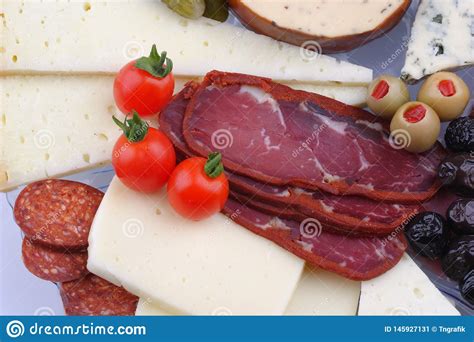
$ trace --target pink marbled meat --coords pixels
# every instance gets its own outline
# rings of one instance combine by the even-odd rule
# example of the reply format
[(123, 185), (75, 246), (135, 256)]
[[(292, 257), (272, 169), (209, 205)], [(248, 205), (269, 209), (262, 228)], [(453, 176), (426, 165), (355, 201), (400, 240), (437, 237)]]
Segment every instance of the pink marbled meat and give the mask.
[(306, 189), (321, 190), (340, 195), (355, 194), (378, 200), (396, 201), (406, 203), (426, 200), (436, 192), (439, 186), (436, 175), (437, 166), (446, 154), (440, 144), (424, 154), (414, 154), (390, 145), (386, 124), (367, 112), (315, 94), (295, 90), (262, 78), (245, 75), (216, 72), (210, 72), (199, 86), (187, 107), (183, 123), (184, 138), (189, 149), (198, 155), (204, 156), (212, 151), (220, 150), (224, 157), (224, 164), (229, 171), (244, 175), (265, 183), (298, 186)]
[[(316, 190), (305, 190), (296, 187), (278, 186), (257, 181), (251, 178), (233, 173), (227, 173), (232, 190), (245, 195), (254, 197), (262, 203), (267, 203), (273, 210), (272, 214), (291, 219), (303, 220), (308, 217), (318, 219), (327, 230), (348, 232), (355, 235), (386, 235), (393, 231), (418, 210), (418, 204), (406, 205), (373, 200), (358, 196), (339, 196)], [(184, 113), (189, 102), (189, 96), (196, 85), (191, 84), (178, 94), (160, 114), (160, 128), (171, 140), (178, 151), (183, 157), (194, 155), (183, 140), (182, 124)]]
[(232, 200), (228, 200), (223, 212), (233, 220), (255, 233), (274, 242), (313, 265), (355, 280), (367, 280), (376, 277), (385, 272), (397, 264), (406, 249), (407, 245), (403, 232), (395, 233), (386, 237), (351, 237), (331, 233), (319, 228), (317, 224), (310, 220), (299, 223), (294, 221), (284, 220), (258, 211)]

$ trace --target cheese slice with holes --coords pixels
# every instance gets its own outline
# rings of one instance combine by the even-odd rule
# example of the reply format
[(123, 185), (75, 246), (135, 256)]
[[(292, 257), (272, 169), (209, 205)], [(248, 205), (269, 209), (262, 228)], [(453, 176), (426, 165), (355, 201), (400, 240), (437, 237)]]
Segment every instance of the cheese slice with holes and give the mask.
[[(299, 281), (296, 289), (292, 296), (289, 304), (285, 310), (284, 315), (302, 315), (306, 316), (317, 315), (356, 315), (360, 292), (360, 282), (349, 280), (341, 277), (337, 275), (320, 269), (316, 269), (307, 265)], [(135, 315), (150, 316), (174, 315), (168, 312), (153, 303), (150, 299), (140, 298)], [(231, 314), (230, 312), (222, 310), (214, 314), (226, 315)]]
[(400, 262), (393, 268), (382, 275), (369, 281), (362, 282), (359, 309), (359, 315), (459, 315), (459, 313), (443, 294), (438, 290), (425, 274), (407, 254), (404, 254)]
[(143, 298), (148, 298), (168, 311), (186, 314), (209, 315), (222, 311), (228, 311), (235, 315), (279, 315), (283, 313), (289, 302), (298, 282), (304, 265), (303, 261), (270, 241), (256, 235), (220, 214), (198, 222), (187, 220), (176, 214), (169, 204), (164, 191), (151, 195), (142, 194), (128, 189), (115, 177), (111, 183), (97, 212), (89, 235), (88, 268), (91, 272), (125, 288), (130, 292)]
[(43, 2), (33, 1), (2, 1), (3, 24), (1, 28), (1, 69), (4, 73), (25, 72), (96, 72), (114, 73), (130, 60), (149, 53), (152, 44), (156, 43), (159, 50), (166, 50), (174, 63), (174, 74), (182, 76), (201, 76), (214, 69), (231, 72), (237, 72), (268, 77), (278, 80), (320, 83), (335, 82), (366, 84), (372, 80), (372, 70), (327, 56), (307, 57), (301, 49), (226, 23), (221, 23), (204, 18), (188, 20), (171, 11), (159, 1), (151, 0), (115, 1), (71, 1), (60, 0)]
[(52, 176), (56, 176), (100, 165), (109, 160), (113, 146), (121, 131), (113, 122), (111, 116), (119, 112), (115, 106), (112, 94), (112, 77), (67, 77), (49, 76), (35, 77), (13, 76), (1, 78), (0, 89), (1, 102), (0, 145), (0, 190), (8, 190), (23, 183)]
[[(115, 106), (112, 93), (113, 83), (113, 76), (70, 76), (44, 75), (42, 76), (10, 76), (0, 77), (0, 98), (1, 102), (0, 123), (0, 191), (5, 191), (25, 183), (48, 177), (55, 177), (104, 164), (110, 161), (113, 145), (121, 132), (111, 119), (112, 114), (121, 115)], [(357, 105), (365, 101), (366, 87), (348, 87), (322, 86), (291, 84), (297, 88), (304, 88), (349, 104)], [(189, 79), (176, 77), (175, 91), (179, 91)]]
[[(112, 95), (113, 83), (113, 76), (51, 76), (9, 76), (0, 78), (0, 98), (1, 102), (0, 123), (0, 191), (5, 191), (25, 183), (48, 177), (55, 177), (102, 165), (110, 161), (113, 146), (122, 131), (112, 120), (112, 115), (123, 118), (116, 106)], [(186, 79), (177, 79), (176, 89), (181, 89)]]

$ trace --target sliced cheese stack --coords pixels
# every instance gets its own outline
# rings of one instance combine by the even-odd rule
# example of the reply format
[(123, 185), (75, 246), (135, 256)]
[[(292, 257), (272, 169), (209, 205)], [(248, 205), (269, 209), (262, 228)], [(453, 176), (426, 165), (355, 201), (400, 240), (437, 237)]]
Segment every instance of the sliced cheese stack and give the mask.
[[(279, 80), (296, 88), (318, 93), (351, 105), (362, 105), (366, 98), (366, 84), (372, 80), (372, 70), (324, 56), (308, 60), (300, 49), (228, 24), (223, 24), (207, 19), (187, 20), (177, 15), (157, 0), (71, 2), (60, 0), (53, 2), (23, 2), (11, 1), (1, 2), (2, 24), (0, 28), (0, 74), (9, 75), (1, 77), (2, 85), (8, 92), (2, 91), (2, 120), (0, 124), (0, 191), (8, 190), (23, 183), (46, 177), (54, 177), (109, 162), (113, 144), (120, 132), (111, 119), (111, 114), (117, 113), (112, 96), (112, 76), (127, 62), (147, 53), (153, 43), (157, 43), (160, 50), (167, 50), (174, 63), (177, 92), (188, 79), (204, 76), (211, 69), (218, 69), (266, 76)], [(25, 77), (11, 76), (25, 73), (36, 75)], [(94, 77), (73, 77), (93, 73)], [(38, 146), (37, 141), (41, 138), (43, 142)], [(20, 159), (16, 155), (28, 156)]]
[[(44, 75), (42, 76), (9, 76), (0, 78), (0, 99), (2, 104), (0, 126), (0, 190), (5, 191), (27, 182), (71, 173), (101, 165), (110, 161), (113, 147), (122, 130), (112, 121), (112, 115), (123, 118), (116, 106), (112, 94), (113, 76), (64, 76)], [(186, 80), (178, 79), (176, 83), (176, 89), (181, 89)], [(156, 122), (149, 122), (155, 126)]]
[(307, 265), (294, 292), (290, 302), (285, 311), (285, 315), (316, 315), (320, 316), (325, 315), (356, 315), (360, 293), (361, 282), (355, 281), (344, 278), (334, 273), (329, 272)]
[(145, 195), (128, 189), (118, 179), (114, 178), (96, 214), (90, 234), (88, 268), (91, 272), (125, 288), (130, 292), (158, 304), (166, 311), (186, 314), (209, 315), (225, 309), (235, 315), (253, 314), (278, 315), (284, 312), (296, 287), (304, 265), (303, 261), (270, 241), (258, 236), (238, 225), (220, 213), (203, 221), (195, 222), (184, 219), (173, 211), (168, 202), (164, 191), (153, 195)]
[(111, 86), (113, 81), (112, 77), (95, 77), (91, 76), (71, 77), (49, 76), (36, 77), (12, 76), (1, 78), (0, 89), (2, 108), (0, 126), (0, 189), (5, 190), (29, 181), (63, 174), (99, 165), (109, 160), (113, 146), (121, 130), (111, 120), (112, 115), (119, 113), (115, 106)]
[[(352, 281), (322, 270), (307, 266), (304, 271), (299, 281), (296, 289), (283, 315), (303, 315), (307, 316), (316, 315), (355, 315), (357, 311), (360, 288), (360, 282)], [(164, 310), (149, 300), (141, 298), (137, 306), (136, 315), (149, 316), (154, 316), (171, 315), (173, 314)], [(230, 312), (223, 310), (214, 314), (228, 315), (232, 313)]]
[(455, 308), (434, 285), (424, 273), (406, 253), (397, 265), (386, 273), (370, 281), (366, 281), (362, 283), (359, 309), (359, 315), (459, 315), (459, 313)]
[(421, 0), (412, 29), (404, 66), (402, 70), (402, 78), (409, 82), (413, 82), (438, 71), (466, 66), (474, 64), (474, 4), (472, 0)]
[(197, 20), (187, 20), (171, 11), (159, 1), (149, 0), (72, 2), (62, 0), (55, 2), (18, 2), (8, 1), (3, 3), (4, 24), (2, 28), (2, 56), (4, 72), (40, 71), (45, 72), (116, 72), (127, 62), (149, 52), (152, 44), (156, 43), (159, 50), (166, 50), (174, 63), (174, 74), (184, 76), (201, 76), (214, 69), (225, 71), (252, 74), (280, 80), (316, 83), (338, 82), (356, 84), (368, 84), (372, 79), (372, 70), (325, 56), (308, 59), (299, 48), (289, 45), (232, 25), (201, 18)]
[[(40, 76), (8, 76), (0, 77), (0, 98), (2, 105), (0, 125), (0, 191), (6, 191), (22, 184), (48, 177), (54, 177), (101, 165), (110, 161), (113, 145), (121, 132), (111, 119), (112, 115), (122, 116), (115, 105), (112, 93), (113, 83), (113, 76), (44, 75)], [(354, 87), (323, 86), (303, 84), (292, 84), (295, 88), (313, 91), (349, 104), (361, 104), (365, 99), (366, 87)], [(175, 91), (179, 91), (189, 79), (176, 77)]]

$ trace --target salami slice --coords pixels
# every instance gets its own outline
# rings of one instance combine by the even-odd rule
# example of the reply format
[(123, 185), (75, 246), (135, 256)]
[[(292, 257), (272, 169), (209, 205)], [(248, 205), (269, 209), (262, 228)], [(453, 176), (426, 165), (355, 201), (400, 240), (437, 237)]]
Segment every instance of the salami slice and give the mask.
[(56, 249), (30, 241), (27, 237), (24, 237), (22, 247), (22, 256), (25, 267), (34, 275), (42, 279), (55, 282), (66, 282), (84, 277), (88, 272), (86, 267), (87, 263), (87, 252), (72, 251)]
[(14, 216), (17, 223), (30, 240), (51, 246), (69, 249), (82, 249), (87, 247), (89, 231), (95, 214), (103, 196), (101, 191), (82, 183), (64, 180), (51, 179), (30, 183), (19, 195), (14, 206)]
[(93, 274), (90, 274), (79, 280), (63, 283), (60, 285), (60, 292), (66, 314), (70, 315), (89, 316), (93, 315), (104, 316), (110, 315), (119, 316), (131, 316), (135, 314), (138, 298), (128, 292), (122, 287), (118, 287), (99, 277)]

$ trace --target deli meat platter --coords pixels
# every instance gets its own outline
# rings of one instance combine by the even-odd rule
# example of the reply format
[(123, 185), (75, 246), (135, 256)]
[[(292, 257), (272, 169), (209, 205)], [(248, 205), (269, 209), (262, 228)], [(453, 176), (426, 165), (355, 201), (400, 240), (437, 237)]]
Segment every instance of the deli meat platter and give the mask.
[(368, 0), (309, 1), (203, 0), (56, 1), (52, 2), (4, 0), (1, 5), (0, 198), (1, 218), (0, 314), (5, 315), (375, 315), (473, 315), (474, 309), (474, 193), (474, 10), (471, 0)]

